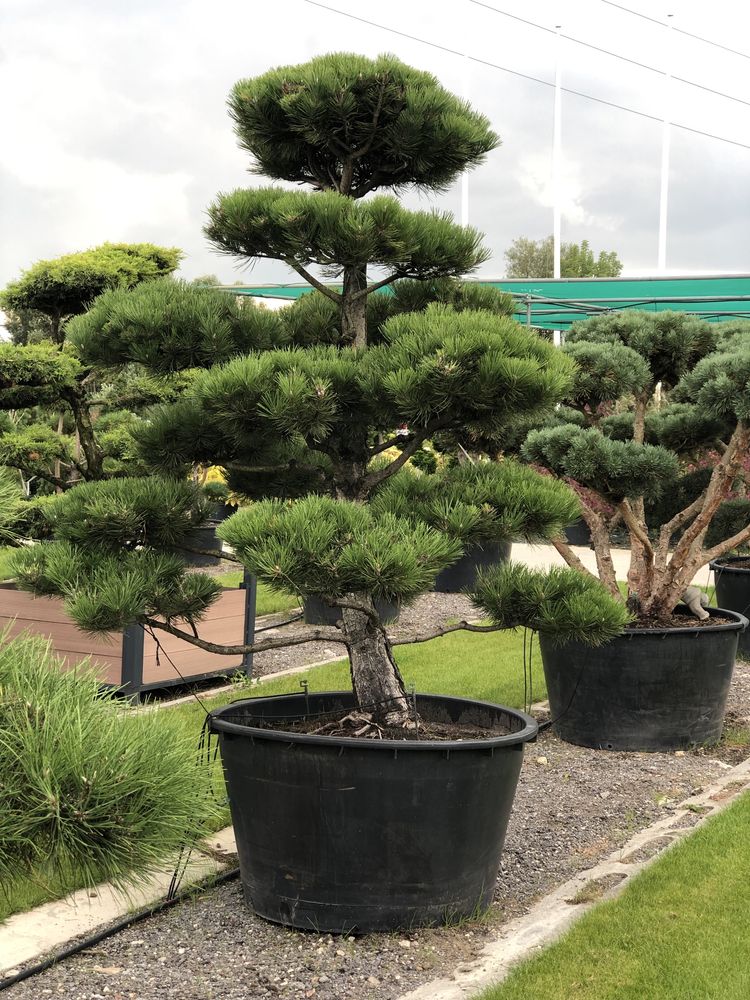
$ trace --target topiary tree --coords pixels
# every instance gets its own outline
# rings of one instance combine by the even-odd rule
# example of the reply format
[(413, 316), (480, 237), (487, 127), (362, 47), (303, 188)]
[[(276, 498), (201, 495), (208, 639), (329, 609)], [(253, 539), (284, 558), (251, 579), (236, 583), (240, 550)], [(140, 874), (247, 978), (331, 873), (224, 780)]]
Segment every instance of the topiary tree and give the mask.
[[(387, 56), (373, 61), (343, 54), (277, 70), (235, 87), (230, 104), (241, 142), (256, 155), (256, 166), (280, 179), (311, 183), (320, 190), (307, 195), (278, 188), (241, 191), (220, 198), (211, 208), (207, 234), (220, 249), (244, 258), (281, 258), (310, 280), (341, 312), (340, 338), (303, 347), (247, 344), (243, 353), (198, 373), (184, 398), (154, 410), (137, 437), (152, 477), (82, 485), (53, 502), (50, 515), (57, 540), (19, 557), (19, 582), (39, 592), (61, 594), (72, 617), (84, 630), (104, 631), (136, 622), (177, 635), (206, 650), (234, 655), (324, 639), (347, 648), (358, 708), (370, 720), (406, 725), (410, 712), (389, 636), (374, 606), (378, 598), (408, 602), (429, 587), (438, 572), (459, 557), (466, 542), (501, 535), (544, 538), (557, 535), (579, 512), (569, 488), (511, 462), (491, 468), (485, 463), (425, 478), (425, 491), (413, 508), (395, 477), (430, 435), (467, 429), (495, 438), (521, 414), (540, 420), (571, 390), (574, 365), (570, 358), (499, 311), (433, 303), (420, 311), (391, 315), (379, 329), (380, 342), (369, 343), (365, 304), (368, 295), (405, 275), (432, 281), (469, 271), (486, 257), (479, 236), (443, 215), (407, 211), (390, 195), (360, 200), (376, 187), (442, 187), (497, 142), (484, 120), (434, 81)], [(196, 627), (218, 592), (214, 580), (188, 573), (175, 554), (204, 515), (205, 497), (186, 480), (194, 463), (225, 468), (231, 486), (261, 499), (225, 521), (218, 532), (248, 569), (271, 586), (321, 598), (342, 608), (338, 624), (233, 647), (203, 641)], [(166, 300), (151, 296), (137, 324), (111, 320), (109, 310), (96, 305), (70, 332), (84, 363), (95, 354), (167, 371), (196, 359), (193, 329), (172, 313)], [(616, 634), (628, 617), (624, 607), (610, 600), (597, 581), (556, 573), (554, 590), (574, 593), (565, 633), (596, 643)], [(519, 571), (513, 566), (500, 569), (477, 590), (480, 605), (496, 624), (445, 626), (407, 640), (418, 641), (459, 628), (490, 629), (518, 624), (504, 604)], [(343, 290), (334, 297), (306, 268), (315, 262), (343, 278)], [(387, 267), (387, 277), (367, 285), (367, 270), (373, 264)], [(545, 576), (532, 577), (543, 590)]]
[[(150, 244), (118, 244), (106, 243), (98, 247), (48, 260), (38, 261), (0, 293), (0, 307), (14, 314), (33, 314), (27, 322), (33, 326), (32, 317), (44, 316), (48, 323), (47, 337), (60, 347), (65, 339), (64, 325), (67, 319), (83, 312), (97, 295), (109, 288), (132, 288), (141, 282), (168, 275), (176, 270), (183, 255), (179, 249), (161, 247)], [(22, 329), (18, 340), (25, 340)]]
[[(241, 308), (234, 298), (204, 287), (193, 287), (168, 277), (106, 291), (96, 298), (87, 313), (69, 319), (61, 335), (67, 339), (64, 344), (45, 343), (24, 345), (0, 344), (0, 410), (14, 413), (14, 424), (0, 434), (0, 462), (21, 472), (26, 481), (36, 479), (63, 490), (82, 480), (91, 481), (138, 470), (131, 431), (140, 423), (139, 412), (153, 403), (182, 394), (190, 383), (189, 372), (248, 351), (283, 344), (286, 336), (274, 314), (245, 303)], [(158, 332), (151, 324), (155, 315), (161, 324)], [(54, 422), (57, 432), (49, 425), (52, 412), (58, 415)], [(124, 342), (119, 351), (113, 347), (118, 337)]]
[[(582, 515), (590, 529), (600, 577), (615, 598), (619, 593), (611, 556), (609, 532), (615, 516), (625, 526), (631, 541), (631, 560), (628, 576), (628, 605), (642, 616), (658, 619), (669, 615), (700, 568), (750, 537), (750, 526), (731, 532), (710, 532), (714, 519), (739, 477), (744, 478), (749, 444), (747, 380), (750, 375), (750, 352), (746, 342), (726, 341), (719, 326), (679, 313), (621, 312), (574, 324), (563, 351), (579, 365), (574, 385), (565, 402), (584, 420), (533, 430), (521, 449), (526, 459), (581, 487)], [(713, 467), (694, 474), (683, 507), (669, 512), (665, 523), (651, 522), (648, 516), (662, 510), (686, 488), (685, 464), (706, 453), (716, 455)], [(570, 566), (587, 572), (570, 547), (560, 538), (554, 543)], [(657, 387), (669, 397), (666, 405), (656, 408)], [(586, 500), (586, 490), (598, 503)], [(701, 607), (697, 617), (708, 617)]]

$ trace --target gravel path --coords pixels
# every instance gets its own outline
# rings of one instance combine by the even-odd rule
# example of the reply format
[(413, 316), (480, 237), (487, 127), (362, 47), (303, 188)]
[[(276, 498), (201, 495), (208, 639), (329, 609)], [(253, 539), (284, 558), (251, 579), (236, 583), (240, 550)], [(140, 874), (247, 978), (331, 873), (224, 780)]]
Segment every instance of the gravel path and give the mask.
[(750, 752), (750, 747), (738, 747), (737, 731), (750, 720), (750, 664), (737, 664), (730, 700), (730, 739), (717, 748), (676, 754), (617, 753), (588, 750), (565, 744), (549, 731), (528, 747), (510, 824), (494, 905), (481, 923), (401, 934), (344, 939), (286, 930), (258, 919), (245, 907), (237, 881), (220, 886), (130, 929), (47, 972), (7, 991), (7, 1000), (37, 1000), (48, 996), (85, 1000), (394, 1000), (405, 992), (474, 958), (499, 925), (527, 910), (539, 896), (597, 862), (654, 820), (668, 814), (680, 800), (698, 791)]

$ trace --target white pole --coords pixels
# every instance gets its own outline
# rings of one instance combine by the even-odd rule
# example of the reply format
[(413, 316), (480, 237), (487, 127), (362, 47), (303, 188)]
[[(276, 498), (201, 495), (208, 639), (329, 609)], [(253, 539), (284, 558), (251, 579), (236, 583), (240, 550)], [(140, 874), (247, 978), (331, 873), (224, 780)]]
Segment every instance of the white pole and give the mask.
[(557, 36), (556, 43), (554, 109), (553, 140), (553, 277), (558, 280), (561, 276), (561, 106), (561, 42), (560, 33), (561, 25), (556, 25)]
[[(469, 226), (469, 173), (467, 168), (462, 172), (461, 179), (461, 226)], [(470, 61), (467, 53), (463, 60), (463, 96), (466, 101), (469, 97), (469, 79)]]
[(657, 271), (663, 275), (666, 271), (667, 228), (670, 158), (671, 128), (672, 50), (673, 35), (672, 30), (672, 14), (668, 14), (667, 24), (668, 28), (665, 50), (666, 56), (666, 66), (664, 84), (664, 102), (662, 136), (660, 193), (659, 224), (658, 254)]
[[(561, 276), (561, 198), (562, 194), (561, 169), (561, 144), (562, 140), (561, 129), (562, 125), (561, 118), (561, 39), (560, 35), (561, 25), (556, 25), (555, 62), (554, 120), (553, 125), (553, 277), (558, 280)], [(553, 343), (558, 346), (561, 342), (561, 334), (559, 330), (553, 330)]]

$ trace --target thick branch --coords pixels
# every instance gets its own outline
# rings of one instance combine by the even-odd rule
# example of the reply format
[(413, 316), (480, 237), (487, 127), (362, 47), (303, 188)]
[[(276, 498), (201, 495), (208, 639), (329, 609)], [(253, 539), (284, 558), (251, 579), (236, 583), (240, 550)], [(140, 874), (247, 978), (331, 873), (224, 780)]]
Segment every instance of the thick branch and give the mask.
[(322, 627), (292, 636), (264, 639), (257, 643), (230, 646), (206, 641), (193, 634), (177, 628), (167, 622), (145, 617), (143, 624), (153, 629), (158, 628), (205, 651), (225, 655), (239, 655), (260, 653), (265, 651), (314, 642), (329, 642), (348, 645), (348, 641), (336, 627)]
[(655, 553), (655, 564), (658, 570), (663, 570), (667, 563), (669, 542), (674, 533), (698, 514), (702, 508), (706, 495), (705, 489), (694, 501), (661, 527)]
[(703, 554), (703, 565), (718, 558), (733, 549), (736, 549), (750, 538), (750, 524), (743, 529), (724, 541), (707, 550)]
[(503, 625), (481, 626), (472, 624), (465, 621), (462, 621), (456, 624), (447, 626), (439, 626), (427, 632), (412, 636), (402, 636), (388, 640), (392, 646), (426, 642), (431, 640), (456, 631), (466, 631), (487, 633), (502, 630), (512, 626)]
[(436, 427), (429, 427), (414, 433), (412, 439), (397, 458), (386, 467), (372, 472), (365, 477), (361, 487), (361, 493), (365, 495), (382, 482), (394, 475), (416, 452), (429, 435), (433, 433)]
[(361, 290), (352, 294), (351, 297), (352, 301), (368, 296), (373, 292), (401, 278), (406, 276), (404, 272), (399, 271), (395, 271), (385, 278), (368, 286)]
[(562, 537), (551, 539), (551, 543), (566, 562), (568, 566), (583, 574), (596, 579), (596, 575), (589, 570), (568, 544)]
[(301, 265), (291, 259), (286, 259), (284, 262), (295, 271), (317, 290), (337, 304), (338, 306), (341, 301), (341, 295), (331, 289), (315, 277)]

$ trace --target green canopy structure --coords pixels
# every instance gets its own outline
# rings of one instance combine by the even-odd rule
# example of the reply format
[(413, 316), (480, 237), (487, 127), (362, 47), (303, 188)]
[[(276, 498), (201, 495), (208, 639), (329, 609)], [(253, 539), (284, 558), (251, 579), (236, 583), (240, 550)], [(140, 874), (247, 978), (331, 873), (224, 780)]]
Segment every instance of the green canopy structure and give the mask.
[[(640, 277), (553, 279), (475, 279), (478, 283), (498, 288), (512, 294), (516, 303), (515, 315), (520, 322), (543, 329), (567, 330), (573, 322), (603, 312), (626, 309), (673, 310), (688, 312), (712, 321), (731, 319), (750, 319), (750, 275), (712, 275), (708, 276)], [(249, 286), (220, 286), (233, 294), (275, 299), (293, 300), (313, 290), (307, 283)]]

